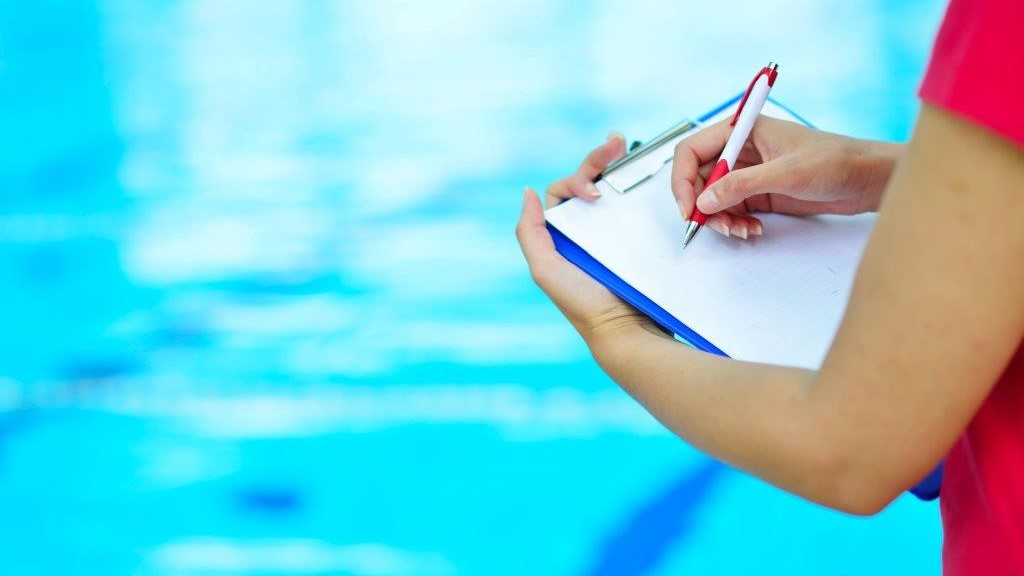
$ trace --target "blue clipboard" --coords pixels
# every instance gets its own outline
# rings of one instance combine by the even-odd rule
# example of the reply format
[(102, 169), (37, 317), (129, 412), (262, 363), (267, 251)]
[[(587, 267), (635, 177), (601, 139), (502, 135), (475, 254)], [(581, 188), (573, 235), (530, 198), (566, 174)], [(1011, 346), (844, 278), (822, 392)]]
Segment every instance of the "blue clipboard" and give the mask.
[[(722, 351), (616, 275), (594, 258), (581, 247), (548, 223), (547, 228), (553, 239), (557, 251), (615, 294), (648, 316), (664, 329), (674, 334), (691, 346), (701, 350), (723, 356), (728, 356)], [(703, 124), (726, 109), (738, 103), (744, 93), (739, 93), (698, 118), (699, 122)], [(804, 124), (813, 128), (813, 125), (787, 107), (770, 98), (770, 102), (783, 109)]]
[[(703, 351), (727, 357), (725, 353), (619, 277), (570, 239), (548, 223), (547, 228), (552, 237), (557, 251), (565, 258), (580, 268), (613, 293), (649, 317), (661, 327), (693, 347)], [(920, 483), (909, 491), (922, 500), (932, 500), (938, 497), (940, 488), (943, 468), (942, 463)], [(736, 104), (744, 94), (740, 93), (700, 117), (699, 122), (704, 123), (727, 108)], [(812, 124), (789, 108), (770, 98), (769, 101), (783, 109), (804, 124), (813, 128)]]

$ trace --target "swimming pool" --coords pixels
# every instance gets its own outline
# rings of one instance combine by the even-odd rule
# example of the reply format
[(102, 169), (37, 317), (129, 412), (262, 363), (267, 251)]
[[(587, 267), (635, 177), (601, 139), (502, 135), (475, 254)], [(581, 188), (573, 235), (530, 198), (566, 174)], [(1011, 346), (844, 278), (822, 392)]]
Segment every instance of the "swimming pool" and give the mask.
[(624, 2), (153, 2), (108, 1), (0, 4), (0, 268), (6, 280), (0, 285), (0, 574), (226, 575), (230, 574), (485, 575), (938, 573), (940, 533), (936, 506), (904, 497), (874, 519), (856, 519), (818, 508), (712, 462), (669, 435), (598, 371), (578, 337), (530, 282), (512, 234), (523, 184), (539, 187), (568, 171), (612, 128), (640, 140), (733, 94), (769, 58), (783, 63), (774, 95), (825, 129), (878, 138), (906, 138), (916, 109), (914, 92), (942, 6), (935, 1), (869, 2), (838, 6), (800, 0), (781, 8), (742, 3)]

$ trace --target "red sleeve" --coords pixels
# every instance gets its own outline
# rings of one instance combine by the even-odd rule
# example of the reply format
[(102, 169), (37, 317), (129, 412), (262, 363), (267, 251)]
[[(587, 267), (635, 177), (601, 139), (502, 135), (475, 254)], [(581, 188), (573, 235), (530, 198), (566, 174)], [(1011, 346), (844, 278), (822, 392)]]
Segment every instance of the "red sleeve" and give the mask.
[(935, 43), (930, 63), (920, 90), (921, 99), (929, 104), (940, 107), (981, 124), (1024, 147), (1024, 0), (951, 0)]

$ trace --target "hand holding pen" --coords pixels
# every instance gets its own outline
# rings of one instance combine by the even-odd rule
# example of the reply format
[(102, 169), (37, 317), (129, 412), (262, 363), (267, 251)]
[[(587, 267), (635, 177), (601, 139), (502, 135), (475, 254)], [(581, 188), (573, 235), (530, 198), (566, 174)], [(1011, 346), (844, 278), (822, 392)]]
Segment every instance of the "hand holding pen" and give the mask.
[[(684, 220), (689, 221), (696, 204), (707, 217), (706, 226), (724, 235), (745, 238), (762, 234), (764, 226), (754, 213), (772, 212), (797, 215), (830, 214), (851, 214), (877, 210), (886, 183), (896, 162), (903, 152), (903, 144), (861, 140), (813, 129), (794, 123), (760, 115), (740, 148), (730, 171), (709, 187), (707, 182), (722, 155), (727, 142), (734, 133), (731, 120), (719, 122), (680, 142), (676, 147), (672, 170), (672, 189)], [(606, 141), (589, 152), (575, 173), (553, 182), (547, 189), (545, 204), (549, 207), (574, 196), (589, 201), (600, 201), (600, 195), (593, 182), (609, 164), (627, 154), (626, 140), (621, 134), (611, 133)]]
[(672, 188), (684, 220), (689, 221), (696, 208), (706, 215), (706, 226), (724, 235), (743, 238), (760, 235), (764, 227), (754, 213), (771, 212), (798, 215), (829, 214), (852, 214), (877, 210), (886, 183), (905, 146), (901, 144), (861, 140), (809, 128), (795, 123), (760, 115), (740, 148), (730, 171), (709, 186), (708, 182), (734, 130), (730, 119), (715, 124), (682, 141), (676, 148), (672, 176)]
[[(740, 102), (731, 123), (733, 129), (720, 155), (719, 159), (706, 179), (706, 185), (710, 186), (733, 170), (740, 152), (744, 146), (765, 103), (778, 74), (778, 65), (771, 62), (758, 73), (751, 82)], [(707, 221), (707, 215), (699, 205), (691, 211), (683, 239), (683, 249), (689, 244)]]

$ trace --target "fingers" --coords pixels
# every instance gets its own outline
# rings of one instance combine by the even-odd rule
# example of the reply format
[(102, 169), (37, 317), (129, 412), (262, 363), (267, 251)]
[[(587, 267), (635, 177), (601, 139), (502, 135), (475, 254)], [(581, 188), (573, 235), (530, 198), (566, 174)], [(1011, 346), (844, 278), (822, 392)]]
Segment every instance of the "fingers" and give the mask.
[[(763, 234), (763, 223), (757, 218), (747, 213), (754, 210), (750, 203), (762, 197), (751, 197), (745, 201), (737, 204), (726, 211), (719, 212), (710, 216), (706, 222), (706, 226), (727, 237), (733, 236), (742, 238), (755, 237)], [(696, 192), (698, 196), (703, 192), (704, 183), (714, 169), (716, 159), (701, 165), (698, 169), (698, 178), (695, 184)], [(745, 161), (738, 160), (736, 165), (745, 168), (749, 166)]]
[(730, 128), (726, 120), (713, 125), (682, 141), (676, 146), (671, 178), (672, 189), (683, 218), (689, 221), (697, 194), (699, 171), (702, 165), (715, 161), (724, 147), (729, 135)]
[(586, 179), (577, 174), (563, 178), (551, 184), (546, 191), (545, 200), (545, 207), (550, 208), (570, 198), (577, 197), (590, 201), (598, 199), (601, 195), (592, 181)]
[(612, 132), (605, 143), (595, 149), (588, 154), (579, 168), (576, 174), (590, 181), (594, 179), (613, 161), (626, 154), (626, 145), (624, 136), (617, 132)]
[(706, 227), (711, 229), (726, 237), (730, 236), (732, 220), (730, 214), (722, 212), (722, 213), (713, 215), (708, 218), (705, 224)]
[(577, 170), (575, 174), (559, 180), (551, 184), (546, 191), (545, 206), (551, 207), (574, 196), (590, 201), (598, 199), (601, 195), (593, 181), (610, 163), (626, 153), (625, 137), (618, 133), (612, 133), (607, 141), (590, 152)]
[(709, 217), (705, 225), (726, 237), (738, 237), (744, 239), (763, 235), (763, 224), (758, 218), (745, 214), (739, 214), (727, 212), (720, 212)]
[(524, 193), (524, 201), (520, 219), (516, 228), (516, 234), (523, 253), (528, 263), (535, 282), (542, 286), (544, 281), (543, 272), (552, 259), (557, 257), (552, 239), (546, 228), (545, 218), (538, 197), (530, 188), (525, 188)]
[(789, 177), (779, 161), (775, 161), (735, 170), (727, 174), (701, 192), (696, 201), (696, 207), (704, 213), (710, 215), (737, 205), (752, 196), (785, 189)]
[(573, 197), (578, 197), (590, 201), (600, 198), (601, 194), (593, 182), (579, 174), (574, 174), (553, 183), (548, 189), (546, 196), (545, 206), (549, 208)]
[(746, 239), (763, 235), (763, 225), (759, 218), (743, 214), (730, 214), (734, 225), (730, 227), (730, 235), (740, 237)]

